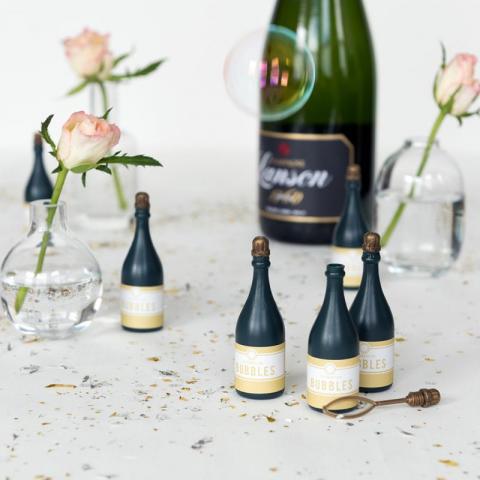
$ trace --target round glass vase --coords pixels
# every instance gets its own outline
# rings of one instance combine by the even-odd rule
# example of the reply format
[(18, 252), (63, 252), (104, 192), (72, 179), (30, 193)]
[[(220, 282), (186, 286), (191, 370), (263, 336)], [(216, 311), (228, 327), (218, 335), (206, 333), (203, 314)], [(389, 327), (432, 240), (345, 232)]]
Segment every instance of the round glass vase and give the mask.
[[(86, 245), (71, 235), (67, 227), (65, 213), (65, 204), (61, 202), (56, 206), (48, 201), (40, 200), (30, 203), (31, 221), (30, 229), (26, 237), (11, 249), (2, 263), (0, 274), (0, 294), (3, 307), (9, 319), (20, 332), (49, 338), (62, 338), (84, 329), (88, 326), (101, 305), (102, 287), (101, 270), (95, 258)], [(46, 241), (47, 245), (43, 265), (40, 272), (35, 273), (42, 243)], [(53, 208), (54, 214), (52, 225), (48, 227), (47, 216)], [(22, 304), (16, 305), (19, 293), (27, 291)]]
[(392, 273), (426, 276), (436, 276), (448, 270), (459, 256), (463, 239), (465, 194), (462, 174), (454, 159), (441, 149), (437, 140), (433, 145), (425, 169), (420, 177), (416, 176), (427, 142), (422, 137), (406, 140), (403, 146), (386, 160), (377, 178), (375, 189), (375, 208), (376, 230), (380, 233), (384, 233), (401, 202), (405, 202), (403, 213), (387, 244), (382, 250), (382, 259)]
[[(127, 229), (131, 225), (133, 217), (133, 198), (137, 190), (137, 168), (111, 164), (112, 176), (98, 171), (88, 173), (86, 181), (86, 187), (83, 186), (78, 175), (71, 175), (67, 182), (67, 196), (72, 215), (72, 223), (74, 227), (84, 230), (103, 231), (121, 231)], [(94, 84), (89, 88), (89, 112), (100, 117), (104, 115), (103, 102), (98, 85)], [(121, 138), (118, 145), (114, 147), (114, 151), (119, 151), (133, 155), (137, 153), (136, 143), (131, 135), (122, 128)], [(110, 122), (119, 124), (118, 98), (117, 89), (109, 86), (106, 89), (109, 106), (113, 106), (108, 118)]]

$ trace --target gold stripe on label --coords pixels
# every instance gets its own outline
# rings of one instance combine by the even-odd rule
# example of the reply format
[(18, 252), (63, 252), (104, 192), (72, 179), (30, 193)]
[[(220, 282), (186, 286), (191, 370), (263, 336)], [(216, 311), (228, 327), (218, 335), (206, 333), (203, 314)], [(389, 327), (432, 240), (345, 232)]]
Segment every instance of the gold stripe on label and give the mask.
[(236, 343), (235, 344), (235, 349), (241, 352), (247, 352), (253, 350), (255, 351), (256, 355), (268, 354), (280, 352), (284, 350), (285, 348), (285, 343), (279, 344), (274, 346), (260, 347), (246, 346)]
[(285, 377), (284, 375), (271, 380), (247, 380), (236, 376), (235, 381), (235, 388), (241, 392), (250, 393), (266, 394), (270, 393), (274, 393), (284, 389), (285, 387)]
[(347, 148), (349, 152), (349, 162), (351, 165), (354, 161), (354, 146), (347, 137), (343, 134), (316, 134), (294, 133), (286, 133), (269, 131), (265, 130), (260, 131), (261, 136), (273, 138), (296, 140), (313, 141), (339, 141), (343, 143)]
[(334, 364), (336, 368), (345, 368), (354, 366), (359, 364), (359, 356), (353, 357), (346, 359), (322, 359), (318, 358), (308, 355), (307, 358), (308, 363), (318, 366), (322, 367), (328, 364)]
[(360, 386), (368, 388), (375, 388), (387, 386), (393, 384), (393, 368), (387, 372), (377, 373), (364, 373), (360, 372)]
[(121, 321), (122, 325), (129, 328), (142, 329), (149, 329), (162, 327), (164, 322), (164, 317), (163, 313), (159, 315), (137, 315), (127, 314), (121, 313)]
[(348, 254), (353, 253), (357, 254), (361, 257), (363, 253), (363, 252), (362, 248), (350, 248), (346, 247), (332, 246), (332, 250), (337, 253), (342, 254)]
[(369, 348), (375, 348), (389, 346), (394, 345), (394, 338), (388, 340), (371, 342), (367, 341)]
[(343, 283), (344, 287), (350, 288), (359, 287), (361, 283), (362, 277), (360, 276), (351, 276), (345, 275)]
[(300, 216), (288, 215), (276, 214), (268, 212), (264, 210), (260, 210), (259, 214), (263, 217), (271, 219), (276, 220), (293, 223), (337, 223), (341, 217), (337, 216), (326, 217), (320, 216)]
[[(332, 401), (339, 397), (338, 395), (328, 396), (316, 394), (307, 389), (307, 403), (312, 407), (321, 409), (327, 404)], [(349, 409), (356, 407), (358, 403), (358, 401), (350, 399), (348, 400), (342, 400), (335, 403), (335, 409), (332, 411)], [(358, 394), (358, 390), (355, 392), (349, 393), (349, 395), (353, 395)]]
[(148, 292), (162, 291), (163, 289), (163, 285), (151, 286), (133, 286), (124, 284), (120, 284), (122, 289), (131, 290), (135, 290), (135, 289)]

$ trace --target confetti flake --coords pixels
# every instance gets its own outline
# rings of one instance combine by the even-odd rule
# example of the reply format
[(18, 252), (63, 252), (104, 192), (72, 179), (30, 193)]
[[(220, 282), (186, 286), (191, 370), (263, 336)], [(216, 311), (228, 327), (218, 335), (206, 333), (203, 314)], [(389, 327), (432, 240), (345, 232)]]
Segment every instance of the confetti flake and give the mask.
[(77, 386), (73, 384), (68, 384), (54, 383), (46, 386), (44, 387), (47, 388), (70, 388), (74, 389), (78, 387)]
[(440, 459), (439, 462), (447, 466), (452, 467), (458, 467), (459, 465), (459, 463), (453, 460), (449, 459)]

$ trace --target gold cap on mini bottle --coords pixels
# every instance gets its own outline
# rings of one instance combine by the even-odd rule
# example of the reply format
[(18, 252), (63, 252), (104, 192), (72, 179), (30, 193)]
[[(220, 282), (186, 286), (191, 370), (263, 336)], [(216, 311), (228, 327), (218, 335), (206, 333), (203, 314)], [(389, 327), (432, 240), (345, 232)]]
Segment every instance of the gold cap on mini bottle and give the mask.
[(381, 249), (380, 234), (373, 232), (368, 232), (364, 234), (362, 248), (364, 252), (375, 253), (379, 253)]
[(37, 146), (42, 146), (42, 138), (39, 132), (35, 132), (34, 137), (34, 145)]
[(266, 237), (262, 236), (258, 236), (253, 239), (252, 244), (252, 250), (251, 252), (252, 256), (262, 256), (266, 257), (270, 256), (269, 244), (269, 240)]
[(144, 209), (149, 209), (150, 207), (149, 196), (147, 193), (143, 192), (138, 192), (135, 197), (135, 208)]
[(351, 164), (347, 166), (346, 179), (348, 181), (360, 181), (361, 179), (361, 172), (360, 165), (358, 164)]

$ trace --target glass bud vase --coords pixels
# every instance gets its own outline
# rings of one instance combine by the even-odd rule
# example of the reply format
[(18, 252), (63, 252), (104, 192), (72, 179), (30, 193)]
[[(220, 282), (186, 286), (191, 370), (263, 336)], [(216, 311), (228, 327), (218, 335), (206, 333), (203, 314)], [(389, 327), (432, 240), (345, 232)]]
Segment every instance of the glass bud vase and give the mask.
[[(26, 237), (12, 248), (3, 261), (0, 273), (0, 291), (2, 304), (9, 319), (20, 332), (50, 338), (62, 338), (87, 327), (101, 305), (102, 285), (100, 268), (95, 258), (86, 245), (72, 236), (67, 228), (64, 203), (52, 204), (48, 201), (38, 200), (30, 204), (31, 218), (30, 229)], [(48, 240), (43, 266), (39, 272), (35, 273), (42, 243), (46, 235)], [(47, 214), (52, 209), (56, 209), (51, 227), (47, 226)], [(21, 290), (26, 291), (23, 303), (19, 306), (15, 304)]]
[(424, 276), (436, 276), (448, 270), (453, 264), (459, 255), (463, 239), (464, 209), (465, 199), (463, 178), (460, 170), (453, 158), (441, 149), (438, 141), (433, 144), (426, 167), (421, 176), (416, 176), (426, 145), (426, 139), (417, 138), (407, 140), (401, 148), (386, 160), (377, 178), (375, 190), (375, 206), (376, 228), (379, 233), (384, 233), (401, 201), (405, 202), (403, 213), (387, 244), (382, 250), (382, 259), (391, 272)]
[[(127, 168), (121, 165), (111, 165), (112, 175), (97, 172), (87, 175), (86, 187), (83, 187), (79, 176), (73, 175), (67, 181), (67, 197), (72, 216), (72, 223), (75, 229), (98, 231), (120, 231), (129, 228), (133, 217), (133, 198), (137, 190), (137, 170), (134, 166)], [(118, 145), (114, 147), (114, 151), (121, 151), (133, 155), (138, 153), (134, 138), (120, 126), (118, 106), (117, 89), (109, 86), (106, 90), (109, 105), (113, 107), (109, 115), (109, 122), (118, 123), (122, 131), (121, 137)], [(94, 84), (89, 89), (89, 113), (99, 116), (104, 116), (103, 100), (98, 85)]]

